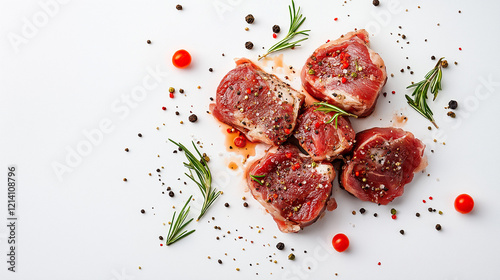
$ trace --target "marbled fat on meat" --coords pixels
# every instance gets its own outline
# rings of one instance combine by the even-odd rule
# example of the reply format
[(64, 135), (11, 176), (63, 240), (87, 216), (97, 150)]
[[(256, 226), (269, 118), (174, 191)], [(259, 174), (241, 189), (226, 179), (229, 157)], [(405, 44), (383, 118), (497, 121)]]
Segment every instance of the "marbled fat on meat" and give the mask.
[(344, 110), (360, 117), (366, 117), (372, 113), (379, 95), (387, 79), (385, 65), (381, 57), (367, 46), (369, 42), (368, 34), (364, 29), (359, 31), (351, 32), (334, 41), (329, 42), (319, 47), (307, 60), (302, 70), (301, 75), (302, 83), (307, 92), (317, 99), (324, 101), (339, 107)]
[(304, 100), (305, 96), (292, 88), (274, 75), (265, 72), (248, 59), (241, 59), (236, 62), (237, 66), (225, 76), (218, 86), (215, 104), (211, 104), (212, 113), (218, 120), (232, 126), (242, 132), (251, 141), (261, 142), (272, 145), (280, 145), (290, 136), (295, 127), (298, 112)]
[(412, 181), (415, 172), (423, 170), (427, 165), (427, 161), (424, 155), (425, 145), (411, 133), (398, 128), (380, 128), (376, 127), (360, 132), (356, 136), (356, 142), (351, 159), (344, 165), (341, 175), (341, 183), (344, 188), (359, 199), (385, 205), (392, 201), (395, 198), (402, 195), (404, 190), (404, 186)]
[(328, 206), (328, 210), (333, 210), (336, 206), (335, 200), (331, 197), (332, 189), (332, 182), (335, 177), (335, 172), (332, 165), (328, 162), (313, 163), (311, 158), (303, 154), (294, 146), (287, 144), (271, 148), (263, 158), (253, 164), (247, 171), (247, 183), (255, 199), (259, 201), (272, 216), (282, 232), (296, 232), (316, 221)]
[(333, 160), (350, 151), (354, 145), (355, 133), (348, 118), (339, 115), (337, 122), (337, 127), (335, 127), (335, 120), (329, 123), (326, 123), (336, 114), (333, 112), (328, 113), (316, 111), (317, 106), (311, 106), (304, 110), (299, 116), (296, 130), (294, 131), (294, 135), (303, 149), (315, 160)]

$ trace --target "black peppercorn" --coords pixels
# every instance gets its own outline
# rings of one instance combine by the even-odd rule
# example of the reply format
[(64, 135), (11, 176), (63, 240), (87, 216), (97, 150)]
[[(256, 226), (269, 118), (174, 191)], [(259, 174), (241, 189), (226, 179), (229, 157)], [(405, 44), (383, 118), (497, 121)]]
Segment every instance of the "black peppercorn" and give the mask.
[(406, 35), (404, 34), (400, 37), (402, 37), (402, 39), (406, 39)]
[(280, 242), (278, 244), (277, 242), (276, 248), (279, 250), (283, 250), (285, 247), (284, 243)]
[(436, 227), (436, 230), (440, 231), (442, 228), (440, 224), (436, 224), (435, 229)]
[(195, 114), (191, 114), (188, 119), (189, 119), (189, 121), (194, 123), (195, 122), (198, 120), (197, 116)]
[(380, 3), (379, 0), (373, 0), (373, 5), (375, 6), (379, 6)]
[(155, 170), (158, 172), (162, 171), (158, 168), (158, 169)]
[(420, 213), (417, 212), (416, 215), (416, 217), (420, 217)]
[(458, 104), (457, 101), (453, 100), (450, 100), (448, 104), (449, 108), (449, 109), (453, 109), (453, 110), (457, 108)]
[(251, 49), (253, 48), (253, 43), (249, 41), (245, 43), (245, 48), (250, 50)]
[(184, 90), (183, 89), (179, 89), (180, 94), (181, 93), (184, 93)]
[(361, 214), (363, 214), (367, 211), (363, 208), (362, 208), (359, 210)]
[(248, 203), (246, 202), (244, 202), (243, 206), (246, 207), (248, 207)]
[(182, 5), (178, 4), (176, 6), (177, 11), (178, 10), (182, 10), (183, 9)]
[(151, 40), (147, 40), (147, 44), (151, 44)]
[(175, 195), (173, 191), (169, 191), (169, 195), (170, 197), (174, 197), (174, 195)]
[(377, 217), (379, 215), (376, 213), (374, 213), (374, 217)]
[(129, 152), (129, 149), (127, 148), (124, 149), (126, 150), (124, 151)]
[(221, 259), (218, 259), (218, 263), (221, 264), (223, 263)]
[(143, 210), (142, 208), (140, 212), (144, 214), (145, 212), (144, 208)]
[(435, 56), (431, 56), (431, 60), (435, 60), (436, 59)]
[(213, 68), (209, 68), (209, 70), (208, 68), (209, 72), (213, 72)]
[(163, 236), (159, 236), (159, 240), (163, 240), (164, 239)]
[(280, 29), (279, 25), (274, 25), (272, 28), (272, 29), (274, 33), (279, 33), (280, 31)]
[(245, 21), (249, 24), (255, 23), (254, 22), (254, 16), (252, 14), (248, 14), (245, 18)]
[(225, 207), (229, 207), (229, 203), (226, 202), (224, 205)]
[(400, 230), (400, 234), (403, 235), (404, 235), (404, 230)]
[(175, 115), (179, 115), (180, 114), (177, 110), (175, 113)]
[(140, 133), (139, 132), (138, 137), (142, 137), (142, 134)]

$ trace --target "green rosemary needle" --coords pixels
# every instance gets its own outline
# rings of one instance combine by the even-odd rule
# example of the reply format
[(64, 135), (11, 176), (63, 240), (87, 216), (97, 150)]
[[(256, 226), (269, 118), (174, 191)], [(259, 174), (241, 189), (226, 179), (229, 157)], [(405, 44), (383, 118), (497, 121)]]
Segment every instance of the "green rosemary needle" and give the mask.
[(260, 185), (264, 185), (263, 184), (264, 181), (259, 179), (259, 178), (263, 178), (267, 175), (250, 175), (250, 178), (255, 181), (259, 183)]
[(427, 103), (427, 94), (429, 90), (434, 95), (433, 100), (435, 100), (438, 94), (438, 91), (442, 89), (441, 86), (443, 61), (444, 57), (441, 57), (433, 69), (431, 70), (425, 75), (425, 79), (417, 83), (415, 83), (407, 87), (407, 89), (414, 88), (412, 95), (414, 99), (405, 94), (408, 104), (423, 116), (429, 120), (437, 129), (438, 127), (433, 118), (433, 113), (429, 107)]
[(192, 218), (186, 222), (185, 221), (190, 210), (190, 207), (186, 208), (193, 196), (190, 196), (182, 209), (176, 219), (176, 212), (174, 212), (170, 225), (169, 230), (167, 235), (166, 244), (168, 246), (185, 237), (195, 232), (195, 230), (187, 231), (188, 230), (181, 231), (194, 219)]
[[(203, 215), (205, 214), (208, 209), (219, 196), (222, 193), (211, 187), (212, 181), (212, 177), (211, 172), (205, 159), (200, 153), (194, 143), (195, 142), (191, 142), (194, 148), (200, 159), (197, 159), (195, 155), (188, 150), (185, 146), (170, 139), (168, 140), (173, 143), (182, 149), (185, 153), (188, 163), (184, 162), (184, 166), (189, 169), (189, 174), (185, 173), (186, 176), (196, 183), (200, 190), (204, 199), (200, 215), (198, 216), (197, 220), (200, 220)], [(197, 179), (193, 175), (193, 170), (196, 175)]]
[(338, 107), (333, 105), (326, 102), (317, 102), (313, 104), (319, 107), (314, 111), (321, 111), (326, 113), (335, 112), (336, 112), (332, 118), (325, 123), (330, 123), (335, 120), (335, 128), (339, 127), (338, 126), (338, 117), (341, 116), (349, 116), (357, 118), (357, 116), (353, 114), (347, 112), (343, 110)]
[(294, 1), (292, 0), (292, 4), (289, 8), (290, 20), (290, 25), (289, 30), (285, 38), (280, 41), (269, 48), (266, 54), (265, 54), (258, 59), (259, 60), (274, 52), (298, 46), (300, 46), (298, 43), (308, 39), (307, 37), (291, 42), (295, 35), (302, 35), (309, 36), (308, 32), (311, 30), (307, 30), (297, 31), (301, 25), (302, 25), (306, 18), (300, 13), (300, 7), (296, 11)]

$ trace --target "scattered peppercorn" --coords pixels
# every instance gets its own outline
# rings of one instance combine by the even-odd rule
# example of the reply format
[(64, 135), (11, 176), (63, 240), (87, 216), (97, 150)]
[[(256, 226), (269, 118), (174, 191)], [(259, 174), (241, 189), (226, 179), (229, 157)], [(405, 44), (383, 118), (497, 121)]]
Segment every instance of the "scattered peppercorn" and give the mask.
[(437, 58), (434, 56), (435, 55), (431, 56), (431, 60), (435, 60)]
[(151, 44), (151, 40), (147, 40), (147, 44)]
[(278, 25), (274, 25), (272, 28), (273, 32), (275, 33), (279, 33), (280, 31), (280, 26)]
[(123, 178), (123, 182), (124, 180), (126, 183), (127, 179), (128, 178)]
[(160, 172), (162, 171), (158, 168), (157, 170), (156, 168), (156, 172)]
[(140, 212), (143, 214), (145, 213), (145, 210), (143, 209), (142, 208)]
[(397, 212), (395, 208), (391, 208), (390, 213), (391, 211), (392, 216), (393, 215), (397, 214)]
[(452, 118), (455, 118), (456, 116), (456, 114), (454, 112), (450, 111), (446, 114)]
[(213, 72), (213, 68), (209, 68), (209, 70), (208, 68), (209, 72)]
[(183, 9), (182, 5), (178, 4), (176, 6), (177, 11), (178, 10), (182, 10)]
[(435, 229), (436, 227), (436, 230), (440, 231), (442, 228), (440, 224), (436, 224)]
[(379, 6), (380, 3), (379, 0), (373, 0), (373, 5), (375, 6)]
[(285, 247), (284, 243), (280, 242), (278, 244), (277, 242), (276, 248), (279, 250), (283, 250)]
[(173, 191), (169, 191), (169, 195), (170, 197), (174, 197), (174, 195), (175, 195)]
[(379, 215), (376, 213), (374, 213), (374, 217), (377, 217)]
[(189, 121), (193, 123), (197, 121), (198, 119), (196, 115), (195, 114), (191, 114), (188, 119), (189, 119)]
[(288, 255), (288, 259), (291, 260), (295, 260), (295, 255), (292, 253)]
[(129, 149), (127, 148), (124, 149), (126, 150), (124, 151), (129, 152)]
[(404, 34), (400, 37), (402, 37), (402, 39), (406, 39), (406, 35)]
[(429, 212), (433, 212), (433, 210), (430, 206), (428, 209)]
[(447, 68), (448, 67), (448, 63), (447, 60), (443, 60), (442, 59), (441, 64), (443, 68)]
[(184, 93), (184, 90), (183, 89), (179, 89), (180, 94), (181, 93)]
[(175, 113), (175, 115), (179, 115), (180, 114), (177, 110)]
[(416, 215), (416, 217), (420, 217), (420, 213), (417, 212)]
[(245, 48), (250, 50), (251, 49), (252, 49), (254, 45), (253, 44), (253, 43), (249, 41), (245, 43)]
[(249, 24), (250, 24), (254, 23), (254, 19), (255, 20), (253, 15), (252, 14), (248, 14), (245, 18), (245, 21)]
[(223, 263), (221, 259), (218, 259), (218, 263), (221, 264)]
[(246, 202), (244, 202), (243, 206), (246, 207), (248, 207), (248, 203)]
[(224, 205), (225, 207), (229, 207), (229, 203), (226, 202)]
[(164, 239), (163, 236), (159, 236), (159, 240), (163, 240)]
[(138, 137), (142, 137), (142, 134), (140, 133), (138, 133)]
[(453, 109), (453, 110), (457, 109), (458, 105), (458, 102), (454, 100), (450, 100), (448, 104), (449, 109)]
[(174, 93), (175, 92), (175, 88), (171, 87), (170, 86), (168, 90), (170, 93)]
[(361, 214), (363, 214), (367, 211), (363, 208), (362, 208), (359, 210)]

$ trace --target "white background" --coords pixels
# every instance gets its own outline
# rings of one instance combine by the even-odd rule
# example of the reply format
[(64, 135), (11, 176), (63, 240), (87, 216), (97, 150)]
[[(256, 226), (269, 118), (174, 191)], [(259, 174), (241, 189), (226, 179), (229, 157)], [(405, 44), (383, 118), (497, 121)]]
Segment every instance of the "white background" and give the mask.
[[(300, 70), (305, 60), (320, 44), (357, 28), (368, 28), (372, 47), (385, 61), (390, 76), (384, 90), (389, 94), (380, 98), (374, 114), (366, 119), (352, 121), (357, 131), (375, 126), (391, 126), (394, 115), (401, 113), (409, 119), (404, 127), (426, 143), (429, 166), (423, 174), (417, 174), (402, 196), (386, 207), (357, 200), (335, 185), (334, 194), (340, 207), (298, 234), (283, 234), (247, 190), (240, 173), (227, 169), (230, 161), (242, 162), (238, 155), (227, 151), (221, 126), (206, 112), (220, 80), (234, 65), (233, 58), (246, 57), (254, 60), (275, 42), (270, 28), (278, 23), (282, 30), (278, 39), (283, 38), (288, 28), (288, 1), (207, 0), (203, 1), (2, 1), (0, 6), (0, 185), (0, 279), (249, 279), (400, 279), (496, 279), (500, 273), (498, 261), (500, 227), (498, 173), (498, 110), (500, 86), (498, 1), (384, 1), (376, 8), (369, 0), (337, 1), (297, 1), (307, 19), (302, 28), (311, 29), (309, 39), (300, 47), (282, 52), (284, 64)], [(198, 139), (211, 159), (210, 165), (215, 177), (214, 185), (224, 192), (202, 220), (189, 226), (196, 233), (172, 246), (160, 246), (159, 236), (168, 233), (165, 224), (191, 193), (200, 201), (197, 188), (184, 177), (183, 154), (173, 154), (174, 146), (166, 141), (169, 137), (187, 144)], [(429, 101), (440, 129), (427, 130), (430, 123), (405, 104), (406, 85), (421, 79), (434, 65), (431, 55), (447, 57), (451, 66), (444, 70), (443, 89), (435, 102)], [(17, 273), (7, 272), (7, 165), (17, 165)], [(453, 201), (459, 193), (470, 193), (477, 204), (472, 214), (462, 215), (454, 210)], [(175, 69), (170, 62), (172, 54), (179, 48), (188, 49), (194, 58), (190, 69)], [(337, 253), (330, 245), (331, 239), (338, 231), (349, 235), (351, 245), (347, 252)], [(259, 65), (283, 78), (287, 74), (293, 87), (301, 89), (299, 76), (281, 68), (272, 69), (272, 60)], [(457, 119), (451, 119), (444, 108), (450, 99), (458, 100)], [(168, 97), (168, 87), (183, 88), (186, 95), (177, 94), (173, 100)], [(249, 12), (255, 16), (255, 23), (249, 26), (243, 19)], [(200, 120), (194, 124), (186, 120), (192, 110)], [(163, 193), (168, 185), (176, 192), (174, 199)], [(285, 243), (286, 249), (280, 252), (274, 247), (279, 240)], [(287, 260), (291, 247), (295, 249), (296, 261)], [(391, 207), (398, 209), (397, 221), (390, 218)], [(245, 41), (253, 41), (254, 50), (244, 49)], [(443, 215), (427, 212), (428, 207), (443, 211)], [(144, 79), (151, 85), (139, 95)], [(200, 210), (197, 204), (192, 203), (192, 216)], [(155, 170), (160, 166), (163, 187)], [(433, 229), (438, 222), (444, 228), (439, 232)], [(243, 196), (247, 196), (248, 208), (243, 208)], [(184, 10), (176, 11), (175, 4), (183, 4)], [(359, 212), (361, 206), (368, 210), (363, 216)], [(89, 133), (95, 137), (92, 144), (87, 137)], [(57, 172), (53, 166), (66, 166)]]

